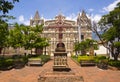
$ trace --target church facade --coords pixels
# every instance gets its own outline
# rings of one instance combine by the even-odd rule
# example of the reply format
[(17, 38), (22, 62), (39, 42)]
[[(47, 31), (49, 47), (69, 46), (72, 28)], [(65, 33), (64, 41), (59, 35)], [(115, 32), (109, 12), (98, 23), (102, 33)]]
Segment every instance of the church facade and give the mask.
[(42, 37), (48, 38), (50, 46), (47, 47), (43, 49), (43, 53), (45, 53), (49, 55), (53, 56), (53, 54), (55, 50), (57, 44), (61, 42), (64, 43), (66, 50), (66, 51), (68, 54), (69, 57), (70, 55), (74, 54), (74, 44), (77, 42), (79, 42), (86, 39), (92, 39), (92, 32), (90, 31), (91, 25), (91, 20), (89, 19), (84, 11), (82, 11), (80, 15), (80, 12), (77, 17), (76, 21), (72, 20), (65, 19), (67, 18), (61, 14), (59, 14), (53, 19), (49, 20), (45, 20), (41, 18), (40, 17), (39, 12), (38, 14), (38, 10), (35, 14), (34, 19), (33, 17), (30, 21), (30, 26), (33, 26), (43, 24), (43, 28)]

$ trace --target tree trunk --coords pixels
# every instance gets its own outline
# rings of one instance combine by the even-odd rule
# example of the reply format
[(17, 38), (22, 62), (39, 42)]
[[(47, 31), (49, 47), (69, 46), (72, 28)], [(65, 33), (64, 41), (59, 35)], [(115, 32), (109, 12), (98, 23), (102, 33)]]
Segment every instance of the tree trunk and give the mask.
[(116, 48), (115, 51), (112, 52), (114, 53), (113, 56), (115, 61), (119, 60), (118, 59), (119, 53), (119, 48)]
[(29, 55), (29, 53), (28, 49), (25, 49), (25, 54), (28, 55)]
[(78, 56), (77, 51), (75, 51), (76, 58)]
[(31, 50), (31, 56), (32, 54), (32, 48)]
[(43, 54), (43, 48), (36, 48), (35, 53), (37, 54), (35, 55), (39, 55)]
[(3, 48), (3, 55), (4, 57), (5, 53), (6, 48)]
[(114, 60), (117, 61), (118, 59), (118, 54), (114, 54), (113, 57), (114, 55)]
[(82, 55), (86, 55), (86, 51), (84, 50), (82, 50), (81, 53)]
[(2, 54), (2, 48), (0, 48), (0, 54)]

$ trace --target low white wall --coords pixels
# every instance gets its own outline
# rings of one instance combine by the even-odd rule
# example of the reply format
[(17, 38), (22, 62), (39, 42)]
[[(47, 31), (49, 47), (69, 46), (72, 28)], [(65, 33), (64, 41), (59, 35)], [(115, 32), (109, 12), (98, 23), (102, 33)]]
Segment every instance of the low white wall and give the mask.
[(103, 54), (101, 55), (106, 54), (107, 54), (107, 47), (106, 49), (103, 45), (99, 45), (99, 49), (98, 50), (94, 50), (94, 53), (99, 54)]

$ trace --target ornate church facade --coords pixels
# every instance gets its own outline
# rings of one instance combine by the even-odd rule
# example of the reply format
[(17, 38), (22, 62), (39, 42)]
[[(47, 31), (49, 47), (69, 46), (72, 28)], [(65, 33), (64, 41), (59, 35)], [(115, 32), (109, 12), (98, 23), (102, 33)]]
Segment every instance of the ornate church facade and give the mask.
[(91, 20), (89, 19), (84, 11), (82, 11), (80, 15), (80, 12), (77, 17), (76, 21), (72, 20), (65, 19), (67, 18), (61, 14), (59, 14), (53, 19), (49, 20), (45, 20), (41, 18), (40, 17), (39, 12), (38, 14), (38, 10), (35, 14), (34, 18), (30, 20), (30, 26), (33, 26), (43, 24), (43, 28), (42, 37), (48, 38), (50, 46), (47, 47), (43, 49), (43, 53), (45, 53), (52, 56), (55, 50), (56, 46), (59, 42), (61, 42), (65, 44), (66, 51), (68, 54), (69, 57), (70, 55), (74, 54), (74, 44), (77, 42), (79, 42), (86, 39), (92, 39), (92, 32), (90, 31), (91, 25)]

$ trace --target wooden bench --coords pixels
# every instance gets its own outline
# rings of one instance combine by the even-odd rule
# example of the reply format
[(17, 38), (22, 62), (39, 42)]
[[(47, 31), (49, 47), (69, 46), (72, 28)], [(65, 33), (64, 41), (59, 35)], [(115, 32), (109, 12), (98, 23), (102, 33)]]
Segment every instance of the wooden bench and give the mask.
[(42, 61), (37, 59), (38, 60), (33, 59), (35, 60), (30, 59), (32, 60), (28, 60), (28, 66), (42, 66), (43, 65)]
[(96, 64), (94, 61), (90, 60), (81, 60), (80, 63), (81, 66), (95, 66)]

